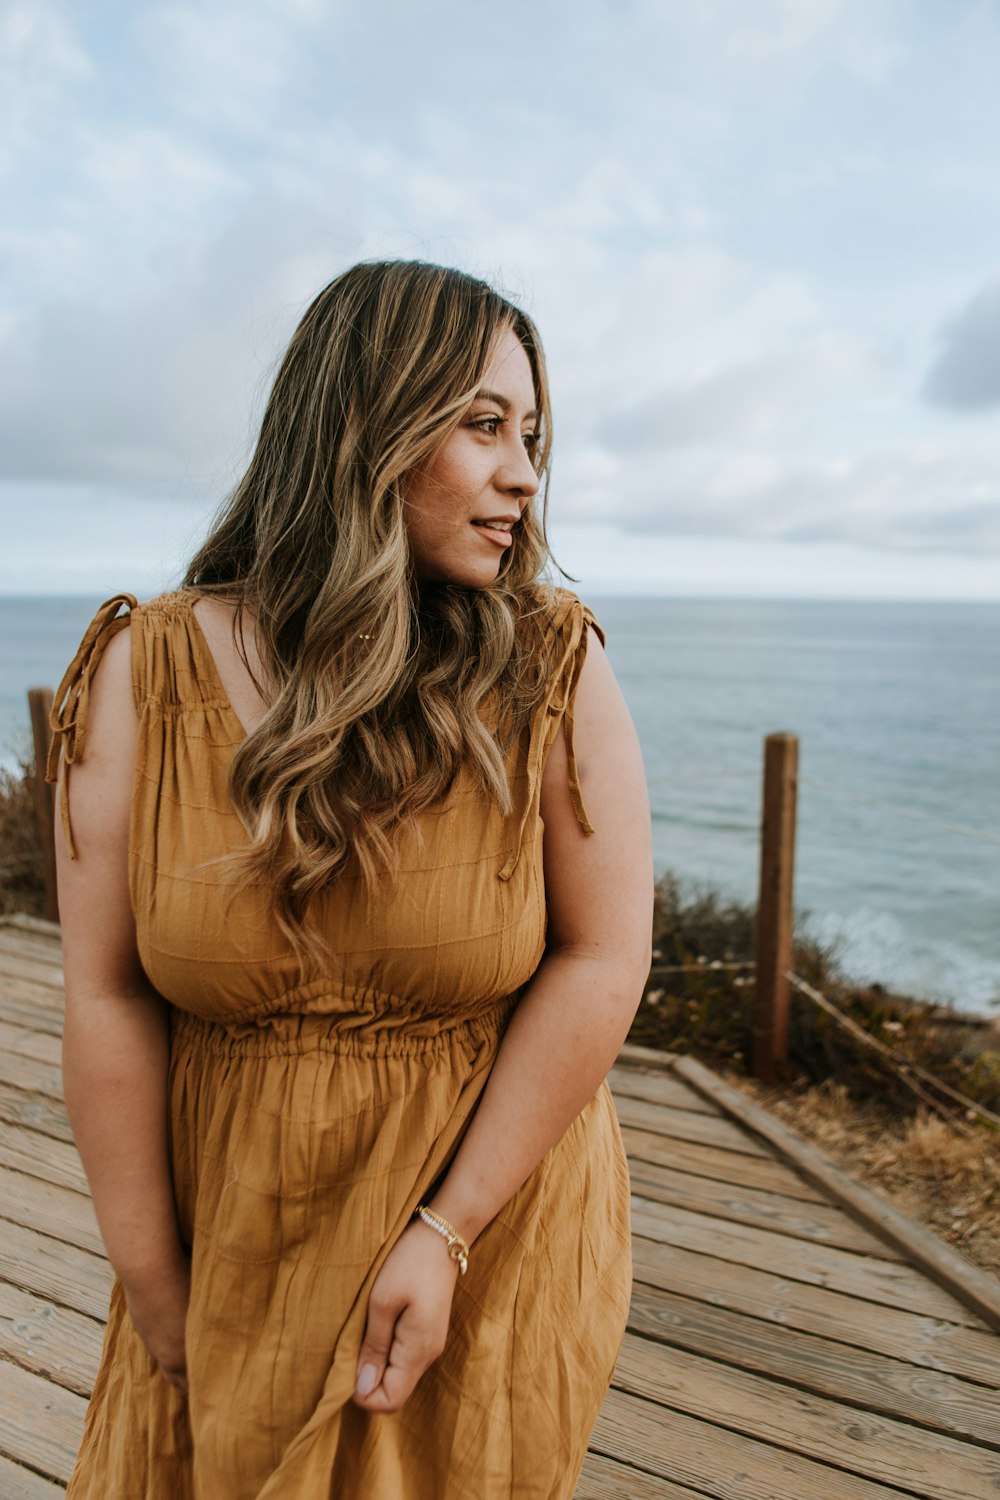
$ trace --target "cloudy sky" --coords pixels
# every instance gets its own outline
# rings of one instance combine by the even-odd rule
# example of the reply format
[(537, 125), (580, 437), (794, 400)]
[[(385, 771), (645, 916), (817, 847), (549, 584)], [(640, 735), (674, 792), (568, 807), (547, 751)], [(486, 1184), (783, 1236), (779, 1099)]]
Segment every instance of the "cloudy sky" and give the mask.
[(171, 583), (245, 459), (275, 361), (309, 298), (340, 269), (360, 258), (400, 254), (452, 263), (493, 279), (534, 314), (546, 340), (555, 394), (554, 544), (582, 593), (632, 592), (741, 597), (1000, 598), (1000, 108), (999, 0), (338, 0), (71, 0), (0, 0), (0, 510), (0, 593), (151, 591)]

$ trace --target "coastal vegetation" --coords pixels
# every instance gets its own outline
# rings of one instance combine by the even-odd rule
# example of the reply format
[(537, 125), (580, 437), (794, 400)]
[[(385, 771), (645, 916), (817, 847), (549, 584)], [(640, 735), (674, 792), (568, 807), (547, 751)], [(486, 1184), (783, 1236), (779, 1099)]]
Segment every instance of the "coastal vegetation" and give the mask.
[(653, 966), (629, 1039), (645, 1046), (694, 1055), (810, 1140), (847, 1171), (891, 1199), (985, 1269), (1000, 1271), (1000, 1127), (922, 1079), (926, 1073), (992, 1113), (1000, 1112), (1000, 1017), (966, 1015), (956, 1008), (895, 993), (876, 980), (864, 984), (845, 974), (837, 953), (809, 936), (806, 919), (796, 917), (792, 970), (884, 1050), (879, 1050), (799, 993), (792, 991), (787, 1077), (777, 1086), (767, 1088), (750, 1075), (754, 981), (755, 907), (727, 900), (712, 888), (688, 889), (669, 873), (658, 883), (654, 915)]
[[(1000, 1270), (1000, 1126), (922, 1080), (926, 1073), (991, 1113), (1000, 1113), (1000, 1018), (982, 1017), (892, 992), (876, 980), (864, 984), (845, 974), (836, 952), (810, 937), (805, 919), (796, 919), (793, 971), (885, 1050), (877, 1050), (799, 992), (792, 995), (788, 1076), (768, 1089), (750, 1075), (754, 979), (755, 907), (730, 901), (710, 888), (688, 890), (676, 876), (666, 873), (657, 886), (653, 935), (653, 966), (628, 1040), (675, 1053), (691, 1053), (779, 1116), (855, 1176), (878, 1189), (986, 1269)], [(0, 915), (16, 912), (44, 916), (45, 896), (41, 851), (35, 824), (33, 762), (24, 754), (17, 770), (0, 770)], [(907, 1070), (907, 1062), (922, 1070), (919, 1083)]]
[(35, 814), (34, 764), (32, 756), (21, 754), (18, 769), (0, 768), (0, 916), (16, 912), (42, 917), (45, 913), (45, 890), (42, 855)]

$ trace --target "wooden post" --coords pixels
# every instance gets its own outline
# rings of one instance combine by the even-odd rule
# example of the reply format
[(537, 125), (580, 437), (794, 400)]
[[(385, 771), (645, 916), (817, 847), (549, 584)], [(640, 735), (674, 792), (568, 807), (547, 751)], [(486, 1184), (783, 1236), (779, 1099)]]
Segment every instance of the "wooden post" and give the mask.
[(755, 998), (752, 1047), (752, 1072), (765, 1083), (775, 1083), (783, 1076), (787, 1060), (790, 987), (783, 974), (792, 964), (794, 860), (798, 758), (798, 737), (788, 733), (772, 733), (765, 740), (760, 876), (757, 922)]
[(28, 691), (34, 746), (35, 764), (34, 792), (36, 818), (42, 850), (46, 898), (46, 916), (50, 921), (59, 922), (54, 839), (55, 788), (44, 780), (51, 734), (50, 715), (54, 694), (50, 688), (35, 688)]

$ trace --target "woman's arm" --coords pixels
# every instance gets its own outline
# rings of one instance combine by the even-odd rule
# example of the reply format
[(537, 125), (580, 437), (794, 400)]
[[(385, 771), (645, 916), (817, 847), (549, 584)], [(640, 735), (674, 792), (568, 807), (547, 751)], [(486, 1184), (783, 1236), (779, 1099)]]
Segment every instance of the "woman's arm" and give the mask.
[(137, 719), (132, 694), (129, 630), (123, 630), (109, 642), (91, 684), (85, 756), (72, 769), (70, 789), (76, 859), (71, 859), (57, 819), (56, 846), (66, 992), (63, 1064), (66, 1103), (110, 1262), (123, 1283), (131, 1316), (151, 1355), (169, 1381), (183, 1388), (185, 1381), (183, 1330), (188, 1291), (188, 1262), (179, 1235), (168, 1161), (166, 1086), (168, 1045), (165, 1002), (150, 987), (139, 962), (128, 884), (129, 820), (136, 751)]
[[(570, 798), (566, 747), (562, 730), (549, 754), (543, 778), (544, 864), (548, 925), (546, 954), (512, 1016), (479, 1105), (445, 1179), (429, 1206), (455, 1226), (470, 1244), (515, 1193), (596, 1092), (627, 1035), (650, 968), (653, 887), (650, 815), (641, 755), (633, 725), (609, 663), (595, 633), (591, 633), (576, 696), (574, 740), (582, 793), (595, 834), (583, 835)], [(397, 1410), (443, 1344), (445, 1330), (434, 1324), (443, 1302), (449, 1310), (456, 1272), (436, 1231), (416, 1222), (405, 1231), (375, 1283), (359, 1368), (372, 1365), (379, 1380), (361, 1404), (374, 1410)], [(419, 1369), (422, 1345), (402, 1313), (409, 1261), (420, 1237), (426, 1264), (436, 1255), (446, 1269), (430, 1273), (427, 1346), (434, 1350)], [(401, 1333), (410, 1334), (410, 1346), (398, 1347)]]
[(512, 1016), (479, 1106), (444, 1182), (430, 1206), (456, 1226), (470, 1244), (523, 1183), (593, 1095), (606, 1076), (630, 1028), (650, 967), (653, 887), (650, 815), (641, 755), (631, 719), (599, 639), (591, 632), (576, 697), (574, 741), (583, 799), (595, 833), (583, 835), (569, 796), (565, 739), (561, 731), (550, 752), (543, 777), (544, 871), (548, 924), (546, 954)]

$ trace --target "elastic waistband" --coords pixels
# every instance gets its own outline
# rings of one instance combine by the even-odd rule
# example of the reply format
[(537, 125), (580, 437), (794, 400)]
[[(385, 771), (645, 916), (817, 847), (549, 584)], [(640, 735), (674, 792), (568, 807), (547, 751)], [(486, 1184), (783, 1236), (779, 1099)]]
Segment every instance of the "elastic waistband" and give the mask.
[(505, 1027), (521, 995), (519, 991), (489, 1003), (473, 1015), (409, 1017), (396, 1011), (376, 1015), (352, 1012), (272, 1013), (248, 1021), (228, 1022), (223, 1018), (207, 1018), (174, 1006), (171, 1010), (171, 1034), (174, 1047), (190, 1046), (223, 1057), (294, 1056), (317, 1052), (366, 1056), (412, 1055), (442, 1051), (492, 1038)]

